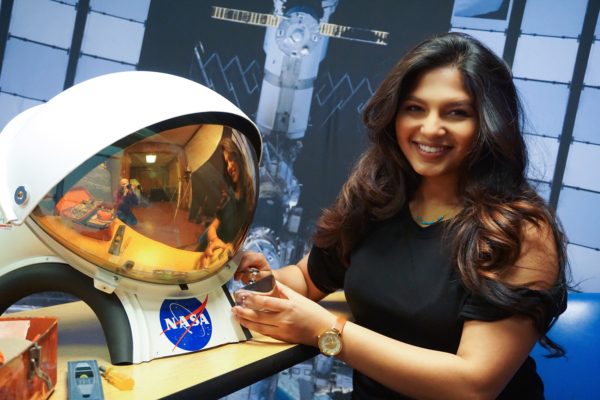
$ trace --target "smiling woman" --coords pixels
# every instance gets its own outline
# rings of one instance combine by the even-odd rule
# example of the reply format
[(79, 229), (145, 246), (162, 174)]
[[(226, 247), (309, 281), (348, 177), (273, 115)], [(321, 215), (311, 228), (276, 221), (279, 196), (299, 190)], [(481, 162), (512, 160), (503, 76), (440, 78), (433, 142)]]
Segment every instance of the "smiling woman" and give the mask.
[[(234, 316), (248, 328), (289, 341), (318, 346), (324, 354), (335, 355), (354, 368), (353, 399), (458, 398), (543, 399), (543, 386), (529, 353), (537, 340), (556, 356), (563, 350), (546, 335), (554, 320), (565, 310), (566, 270), (565, 238), (553, 213), (525, 180), (526, 152), (521, 130), (521, 110), (511, 74), (505, 63), (474, 38), (458, 33), (447, 33), (425, 41), (406, 54), (385, 78), (365, 108), (364, 119), (372, 146), (363, 154), (334, 204), (323, 212), (314, 235), (314, 247), (298, 264), (273, 271), (279, 285), (278, 296), (248, 295), (243, 307), (234, 307)], [(354, 318), (352, 322), (343, 322), (314, 302), (343, 287)], [(253, 253), (242, 258), (238, 272), (252, 268), (271, 269), (263, 255)], [(316, 339), (325, 335), (336, 344), (333, 352)]]

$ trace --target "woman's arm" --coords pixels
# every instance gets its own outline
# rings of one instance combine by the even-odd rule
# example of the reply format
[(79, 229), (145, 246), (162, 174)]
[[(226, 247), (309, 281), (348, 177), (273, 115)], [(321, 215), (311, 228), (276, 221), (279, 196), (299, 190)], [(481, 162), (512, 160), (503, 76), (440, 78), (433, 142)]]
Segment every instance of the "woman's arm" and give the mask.
[(225, 249), (227, 248), (227, 244), (222, 241), (218, 236), (217, 232), (219, 225), (220, 227), (220, 222), (219, 218), (215, 217), (210, 224), (207, 229), (206, 237), (207, 241), (207, 245), (205, 251), (207, 257), (212, 257), (215, 250), (220, 248)]
[[(518, 315), (498, 321), (488, 322), (474, 320), (465, 322), (458, 350), (455, 354), (425, 349), (395, 340), (350, 322), (346, 326), (342, 336), (343, 348), (339, 357), (351, 366), (384, 385), (411, 397), (428, 399), (451, 398), (467, 399), (472, 398), (495, 398), (502, 390), (525, 360), (539, 336), (531, 319)], [(334, 325), (335, 316), (324, 308), (280, 284), (280, 291), (286, 299), (255, 295), (247, 301), (247, 308), (234, 307), (234, 314), (239, 321), (248, 328), (286, 341), (316, 346), (318, 334)], [(515, 284), (532, 282), (553, 283), (556, 275), (557, 264), (554, 240), (548, 240), (548, 232), (527, 230), (525, 234), (523, 251), (512, 274), (506, 278)], [(259, 309), (271, 312), (254, 311)]]
[[(338, 357), (352, 367), (393, 390), (415, 398), (430, 399), (492, 399), (497, 396), (524, 361), (539, 336), (529, 318), (515, 316), (500, 321), (492, 322), (470, 321), (465, 323), (458, 352), (454, 354), (422, 348), (395, 340), (350, 322), (346, 324), (342, 337), (343, 349)], [(280, 285), (279, 290), (288, 299), (282, 299), (264, 296), (252, 296), (246, 302), (246, 308), (234, 307), (234, 314), (240, 323), (250, 329), (285, 341), (317, 346), (317, 336), (333, 325), (336, 317), (317, 303), (308, 300), (286, 286)], [(259, 312), (254, 309), (269, 310), (270, 312)]]
[(218, 239), (217, 232), (217, 230), (220, 224), (220, 221), (218, 217), (214, 217), (207, 229), (207, 240), (209, 243), (217, 239)]

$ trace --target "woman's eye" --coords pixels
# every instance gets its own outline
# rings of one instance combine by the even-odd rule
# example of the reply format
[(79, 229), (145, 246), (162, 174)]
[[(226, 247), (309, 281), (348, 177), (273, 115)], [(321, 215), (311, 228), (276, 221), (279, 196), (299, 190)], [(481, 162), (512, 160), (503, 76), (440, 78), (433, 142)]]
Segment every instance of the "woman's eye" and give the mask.
[(419, 106), (410, 104), (404, 107), (405, 111), (412, 112), (417, 112), (422, 110), (423, 109)]
[(462, 109), (454, 109), (456, 110), (451, 110), (449, 113), (450, 115), (458, 117), (469, 117), (470, 115), (471, 114), (467, 111)]

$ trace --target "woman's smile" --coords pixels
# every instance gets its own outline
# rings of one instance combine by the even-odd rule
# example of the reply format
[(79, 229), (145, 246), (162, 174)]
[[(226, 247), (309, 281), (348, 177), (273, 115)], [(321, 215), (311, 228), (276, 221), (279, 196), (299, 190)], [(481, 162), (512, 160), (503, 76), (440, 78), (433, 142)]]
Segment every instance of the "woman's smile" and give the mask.
[(451, 146), (437, 145), (428, 145), (417, 141), (413, 141), (417, 148), (418, 153), (423, 157), (430, 159), (433, 159), (441, 157), (448, 153), (452, 148)]

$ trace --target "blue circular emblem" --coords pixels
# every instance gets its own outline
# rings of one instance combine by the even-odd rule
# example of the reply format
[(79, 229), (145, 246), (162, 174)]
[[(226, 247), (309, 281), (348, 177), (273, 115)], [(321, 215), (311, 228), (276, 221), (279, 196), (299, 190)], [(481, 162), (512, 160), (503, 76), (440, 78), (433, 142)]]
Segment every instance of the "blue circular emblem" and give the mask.
[(24, 205), (27, 200), (28, 196), (28, 192), (24, 186), (19, 186), (15, 191), (14, 196), (14, 200), (17, 205)]
[(212, 335), (212, 325), (210, 316), (206, 308), (208, 301), (208, 295), (202, 303), (198, 298), (178, 299), (168, 299), (164, 300), (161, 306), (159, 314), (160, 322), (164, 334), (175, 346), (184, 350), (191, 351), (199, 350), (205, 347), (209, 341)]

